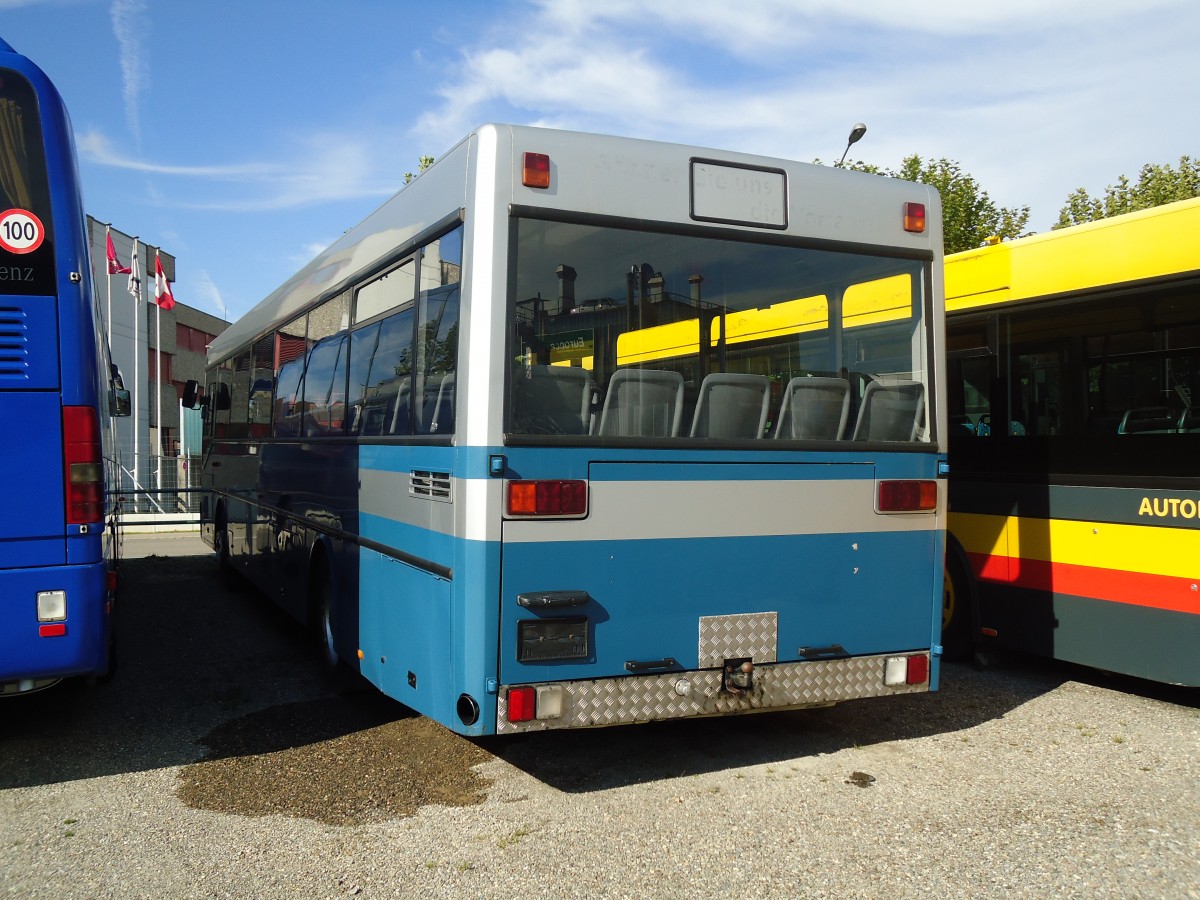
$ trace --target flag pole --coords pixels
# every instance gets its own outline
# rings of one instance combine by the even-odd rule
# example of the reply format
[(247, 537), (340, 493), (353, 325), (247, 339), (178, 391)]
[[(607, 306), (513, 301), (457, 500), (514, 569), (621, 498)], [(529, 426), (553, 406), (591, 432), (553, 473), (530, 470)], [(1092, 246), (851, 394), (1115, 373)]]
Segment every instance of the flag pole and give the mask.
[[(142, 392), (139, 379), (140, 335), (139, 317), (140, 313), (140, 285), (139, 281), (140, 265), (138, 258), (138, 240), (135, 235), (133, 246), (129, 287), (134, 300), (133, 331), (134, 344), (133, 363), (133, 483), (135, 492), (139, 488), (140, 436), (140, 401)], [(135, 509), (139, 508), (135, 498)]]
[[(108, 273), (106, 276), (107, 294), (107, 314), (106, 318), (108, 350), (109, 356), (111, 361), (112, 347), (112, 284), (111, 279), (112, 275), (111, 268), (106, 266)], [(111, 237), (111, 225), (106, 225), (106, 246)]]
[[(163, 429), (161, 418), (162, 408), (161, 404), (162, 384), (161, 359), (161, 305), (156, 302), (156, 407), (156, 419), (157, 427), (156, 431), (157, 449), (156, 484), (156, 489), (162, 490), (162, 467), (163, 445), (162, 435)], [(156, 265), (157, 263), (157, 249), (156, 251)]]

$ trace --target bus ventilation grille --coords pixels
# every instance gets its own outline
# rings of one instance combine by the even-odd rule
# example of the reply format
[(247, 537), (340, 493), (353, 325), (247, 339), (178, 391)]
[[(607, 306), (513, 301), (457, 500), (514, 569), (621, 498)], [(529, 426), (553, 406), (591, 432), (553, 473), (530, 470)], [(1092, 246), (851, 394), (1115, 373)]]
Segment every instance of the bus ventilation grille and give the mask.
[(450, 502), (452, 498), (451, 494), (452, 480), (449, 473), (428, 471), (429, 470), (415, 470), (411, 472), (410, 495), (446, 502)]
[(19, 308), (7, 307), (0, 307), (0, 379), (27, 379), (29, 366), (28, 355), (28, 330), (25, 311)]

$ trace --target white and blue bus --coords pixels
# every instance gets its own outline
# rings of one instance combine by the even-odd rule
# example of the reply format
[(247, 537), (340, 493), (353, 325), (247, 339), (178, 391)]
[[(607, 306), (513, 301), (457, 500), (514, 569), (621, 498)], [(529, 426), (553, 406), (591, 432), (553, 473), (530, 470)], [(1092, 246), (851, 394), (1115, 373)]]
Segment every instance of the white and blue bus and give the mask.
[(477, 735), (790, 708), (933, 689), (937, 686), (945, 515), (942, 259), (939, 197), (929, 186), (733, 152), (527, 127), (480, 127), (212, 342), (202, 403), (206, 420), (204, 533), (227, 573), (249, 579), (313, 629), (330, 664), (350, 667), (385, 693), (462, 734)]
[(0, 524), (0, 696), (23, 694), (52, 685), (69, 676), (103, 677), (111, 670), (117, 558), (114, 440), (111, 415), (129, 413), (129, 398), (112, 369), (93, 284), (71, 124), (61, 96), (41, 68), (0, 39), (0, 418), (7, 424), (0, 451), (7, 475), (7, 510)]

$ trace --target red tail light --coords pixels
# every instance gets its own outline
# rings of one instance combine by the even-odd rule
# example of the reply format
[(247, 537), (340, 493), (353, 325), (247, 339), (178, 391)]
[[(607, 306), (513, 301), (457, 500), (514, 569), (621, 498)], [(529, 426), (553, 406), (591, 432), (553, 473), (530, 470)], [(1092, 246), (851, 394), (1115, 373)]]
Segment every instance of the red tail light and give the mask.
[(89, 524), (103, 521), (103, 465), (98, 414), (95, 408), (83, 406), (68, 406), (63, 408), (66, 519), (69, 524)]
[(544, 189), (550, 187), (550, 159), (548, 155), (539, 153), (525, 152), (523, 156), (523, 166), (522, 183), (526, 186)]
[(535, 716), (536, 700), (536, 693), (534, 687), (512, 687), (507, 691), (507, 717), (509, 722), (523, 722), (533, 720)]
[(926, 206), (921, 203), (909, 202), (904, 204), (904, 230), (913, 233), (924, 233), (926, 226)]
[(929, 674), (929, 659), (925, 654), (908, 657), (906, 677), (906, 683), (910, 685), (923, 684), (928, 680)]
[(878, 485), (877, 508), (880, 512), (927, 511), (937, 509), (937, 482), (930, 480), (912, 480), (910, 481), (881, 481)]
[(583, 516), (587, 509), (587, 482), (580, 480), (508, 481), (507, 509), (509, 516)]

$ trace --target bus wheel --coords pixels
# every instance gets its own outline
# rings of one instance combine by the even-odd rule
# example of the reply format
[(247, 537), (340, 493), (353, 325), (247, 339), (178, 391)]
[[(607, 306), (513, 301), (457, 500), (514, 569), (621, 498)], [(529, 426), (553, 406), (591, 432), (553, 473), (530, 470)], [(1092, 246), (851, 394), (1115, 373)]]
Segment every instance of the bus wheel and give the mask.
[(335, 621), (335, 610), (336, 600), (330, 571), (328, 565), (322, 562), (314, 570), (312, 581), (314, 618), (318, 648), (323, 661), (330, 670), (338, 670), (341, 661), (337, 648), (337, 631)]
[(943, 658), (950, 660), (962, 660), (968, 657), (971, 651), (970, 628), (971, 613), (969, 588), (962, 564), (952, 554), (948, 554), (946, 560), (943, 592), (942, 631)]
[(224, 586), (230, 590), (235, 590), (241, 587), (241, 579), (233, 565), (229, 545), (229, 533), (223, 506), (218, 512), (214, 525), (213, 541), (221, 580)]

